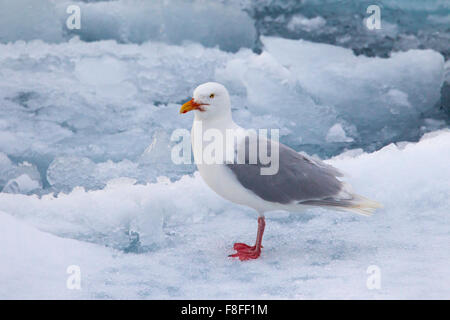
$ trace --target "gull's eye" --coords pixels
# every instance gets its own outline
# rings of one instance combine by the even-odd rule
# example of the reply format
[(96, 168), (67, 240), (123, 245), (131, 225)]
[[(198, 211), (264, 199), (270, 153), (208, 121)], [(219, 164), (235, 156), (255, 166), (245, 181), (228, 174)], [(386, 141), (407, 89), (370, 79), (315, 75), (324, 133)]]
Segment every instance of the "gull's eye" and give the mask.
[(211, 99), (215, 97), (216, 96), (212, 93), (212, 95), (211, 93), (209, 97), (211, 98)]

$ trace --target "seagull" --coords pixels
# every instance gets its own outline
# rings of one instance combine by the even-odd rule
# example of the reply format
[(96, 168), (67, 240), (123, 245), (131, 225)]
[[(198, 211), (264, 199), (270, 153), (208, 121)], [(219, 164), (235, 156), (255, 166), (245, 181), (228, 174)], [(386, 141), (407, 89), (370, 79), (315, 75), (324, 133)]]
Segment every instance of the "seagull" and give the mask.
[[(307, 208), (317, 207), (354, 212), (369, 216), (380, 204), (352, 192), (350, 186), (338, 178), (344, 176), (335, 168), (317, 159), (299, 153), (283, 144), (258, 135), (253, 139), (254, 131), (240, 127), (232, 119), (230, 96), (226, 88), (219, 83), (207, 82), (197, 87), (193, 93), (193, 98), (181, 106), (180, 114), (194, 111), (194, 121), (191, 133), (191, 140), (194, 159), (201, 177), (210, 188), (222, 197), (234, 203), (252, 208), (259, 214), (257, 234), (255, 245), (251, 246), (243, 243), (235, 243), (233, 247), (236, 253), (229, 255), (244, 260), (256, 259), (260, 257), (265, 226), (265, 212), (280, 210), (292, 212), (300, 212)], [(225, 138), (230, 131), (236, 133), (232, 141), (222, 142), (223, 150), (216, 150), (215, 155), (225, 158), (224, 153), (233, 157), (205, 162), (205, 133), (210, 132), (210, 137)], [(272, 155), (278, 151), (278, 171), (264, 175), (261, 171), (269, 165), (263, 162), (260, 154), (256, 154), (256, 160), (251, 161), (250, 150), (260, 150), (265, 145)]]

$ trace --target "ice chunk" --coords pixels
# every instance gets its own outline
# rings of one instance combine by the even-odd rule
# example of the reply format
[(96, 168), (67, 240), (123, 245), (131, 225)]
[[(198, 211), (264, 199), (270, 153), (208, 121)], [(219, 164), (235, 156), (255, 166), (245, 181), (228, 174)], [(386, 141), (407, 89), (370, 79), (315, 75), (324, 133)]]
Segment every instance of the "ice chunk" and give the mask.
[(69, 190), (74, 186), (96, 187), (95, 178), (93, 175), (95, 168), (95, 164), (89, 158), (69, 157), (57, 157), (50, 165), (47, 171), (47, 180), (51, 185), (59, 190)]
[[(160, 0), (150, 1), (128, 0), (91, 2), (87, 3), (83, 2), (40, 0), (18, 0), (11, 2), (5, 0), (1, 2), (0, 19), (0, 42), (40, 39), (50, 42), (60, 42), (69, 39), (75, 35), (86, 41), (94, 41), (112, 39), (122, 42), (135, 43), (142, 43), (149, 40), (158, 41), (174, 44), (181, 44), (186, 41), (198, 42), (208, 47), (219, 46), (222, 50), (237, 51), (242, 47), (252, 47), (256, 41), (256, 31), (252, 19), (238, 7), (233, 5), (225, 5), (218, 2), (208, 2), (197, 0)], [(81, 19), (80, 29), (67, 29), (66, 22), (70, 15), (66, 10), (71, 5), (79, 6)]]
[(442, 84), (444, 65), (444, 59), (439, 53), (429, 50), (415, 50), (392, 54), (392, 58), (386, 59), (377, 58), (357, 57), (349, 50), (329, 45), (306, 42), (264, 37), (262, 40), (268, 53), (289, 71), (289, 75), (317, 101), (334, 107), (340, 117), (350, 123), (354, 124), (362, 140), (373, 141), (383, 139), (382, 135), (377, 133), (382, 129), (394, 131), (400, 122), (412, 128), (417, 125), (422, 113), (433, 108), (440, 97), (440, 88)]
[[(376, 112), (381, 112), (385, 108), (378, 97), (380, 93), (399, 96), (399, 91), (403, 92), (418, 111), (429, 108), (439, 99), (444, 67), (444, 59), (439, 53), (429, 50), (411, 50), (407, 52), (396, 53), (389, 59), (358, 57), (349, 50), (330, 45), (307, 42), (264, 37), (262, 40), (268, 52), (281, 64), (296, 74), (297, 79), (306, 89), (322, 101), (339, 106), (341, 110), (345, 108), (349, 116), (357, 112), (356, 108), (360, 109), (366, 106)], [(380, 121), (383, 117), (377, 117)]]
[(326, 137), (327, 142), (352, 142), (353, 140), (352, 138), (348, 137), (347, 136), (345, 131), (340, 123), (336, 123), (338, 124), (333, 125), (329, 130)]
[[(216, 75), (217, 79), (230, 89), (232, 94), (236, 95), (232, 101), (234, 117), (238, 123), (245, 127), (258, 128), (279, 128), (282, 136), (287, 136), (288, 139), (284, 138), (287, 143), (294, 146), (300, 141), (304, 144), (323, 144), (328, 128), (335, 124), (338, 114), (333, 106), (319, 103), (300, 85), (291, 71), (280, 63), (274, 56), (266, 52), (257, 55), (249, 51), (242, 51), (228, 62), (226, 66), (217, 70)], [(321, 119), (321, 124), (317, 123), (314, 119)]]
[(325, 26), (326, 22), (326, 21), (323, 17), (319, 16), (309, 19), (304, 16), (300, 14), (293, 16), (287, 25), (287, 28), (292, 31), (296, 31), (298, 29), (304, 30), (310, 32), (308, 31), (316, 30)]
[[(386, 59), (355, 56), (351, 50), (334, 46), (303, 41), (263, 37), (264, 51), (259, 55), (244, 51), (240, 52), (223, 67), (216, 70), (216, 77), (232, 89), (232, 93), (245, 98), (233, 100), (235, 104), (246, 106), (246, 110), (235, 109), (235, 118), (245, 126), (256, 127), (273, 127), (275, 123), (282, 131), (284, 141), (292, 146), (300, 148), (309, 144), (324, 144), (330, 128), (338, 121), (354, 125), (349, 134), (354, 141), (353, 147), (380, 145), (381, 141), (408, 139), (416, 138), (423, 113), (432, 110), (439, 99), (444, 69), (444, 59), (439, 53), (429, 50), (415, 50), (393, 54), (392, 58)], [(274, 107), (278, 113), (273, 113)]]
[[(399, 1), (381, 0), (376, 3), (368, 1), (353, 0), (344, 2), (338, 1), (309, 1), (287, 0), (227, 0), (239, 5), (250, 14), (255, 21), (259, 34), (284, 38), (299, 39), (342, 46), (351, 49), (356, 53), (371, 56), (389, 57), (392, 52), (405, 51), (410, 49), (429, 48), (442, 53), (447, 60), (450, 55), (449, 45), (450, 37), (448, 30), (449, 11), (450, 6), (448, 1), (411, 1), (405, 0)], [(366, 11), (369, 6), (374, 4), (378, 5), (381, 9), (381, 29), (369, 30), (366, 24), (366, 20), (371, 14)], [(318, 12), (322, 17), (326, 17), (326, 24), (322, 26), (323, 22), (317, 17)], [(321, 27), (314, 28), (315, 24)]]
[(40, 182), (32, 179), (27, 175), (23, 174), (18, 177), (8, 182), (3, 189), (2, 192), (11, 193), (28, 193), (36, 190), (37, 189), (41, 188)]
[(149, 147), (134, 162), (126, 159), (116, 162), (110, 160), (96, 163), (88, 158), (72, 156), (60, 157), (55, 158), (49, 166), (47, 172), (47, 179), (53, 190), (69, 192), (75, 186), (82, 186), (87, 189), (103, 189), (110, 180), (124, 178), (130, 178), (139, 183), (144, 184), (148, 182), (155, 182), (157, 177), (164, 174), (170, 175), (172, 177), (194, 172), (195, 168), (193, 164), (180, 165), (175, 166), (171, 158), (171, 151), (177, 142), (171, 142), (167, 131), (156, 130), (153, 136), (153, 139)]
[(19, 193), (28, 193), (42, 188), (41, 176), (35, 165), (32, 164), (26, 161), (16, 164), (11, 161), (6, 154), (0, 152), (0, 189), (2, 192)]
[(47, 179), (54, 190), (70, 191), (75, 186), (82, 186), (88, 189), (95, 189), (104, 188), (109, 180), (122, 177), (135, 178), (141, 177), (141, 181), (146, 179), (139, 176), (139, 172), (137, 164), (126, 159), (119, 162), (108, 161), (99, 163), (95, 163), (88, 158), (70, 157), (57, 157), (50, 165), (47, 171)]

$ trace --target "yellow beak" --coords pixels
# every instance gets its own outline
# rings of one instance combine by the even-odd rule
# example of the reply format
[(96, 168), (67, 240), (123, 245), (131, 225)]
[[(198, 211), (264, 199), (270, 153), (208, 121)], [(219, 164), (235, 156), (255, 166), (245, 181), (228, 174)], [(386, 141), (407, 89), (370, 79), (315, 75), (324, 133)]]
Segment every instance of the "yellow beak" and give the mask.
[(193, 110), (198, 110), (203, 111), (203, 109), (201, 107), (202, 104), (200, 104), (194, 101), (193, 97), (191, 100), (183, 104), (180, 110), (180, 114), (183, 114)]

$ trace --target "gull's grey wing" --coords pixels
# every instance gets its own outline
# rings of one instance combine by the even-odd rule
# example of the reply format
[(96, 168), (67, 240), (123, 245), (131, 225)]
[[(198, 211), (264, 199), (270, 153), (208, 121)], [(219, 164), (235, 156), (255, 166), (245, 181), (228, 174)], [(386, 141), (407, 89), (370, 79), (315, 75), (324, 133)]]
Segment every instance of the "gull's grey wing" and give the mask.
[[(304, 202), (306, 205), (308, 201), (314, 200), (331, 199), (337, 196), (343, 188), (343, 183), (336, 178), (341, 176), (338, 170), (322, 162), (297, 153), (292, 149), (280, 143), (278, 144), (279, 148), (279, 169), (277, 173), (273, 175), (261, 175), (260, 169), (265, 166), (259, 161), (259, 156), (256, 164), (249, 164), (248, 161), (249, 140), (247, 138), (238, 148), (246, 148), (245, 158), (246, 162), (242, 164), (235, 163), (226, 165), (233, 173), (242, 185), (266, 201), (275, 202), (283, 204)], [(267, 141), (268, 154), (270, 155), (270, 142)]]

